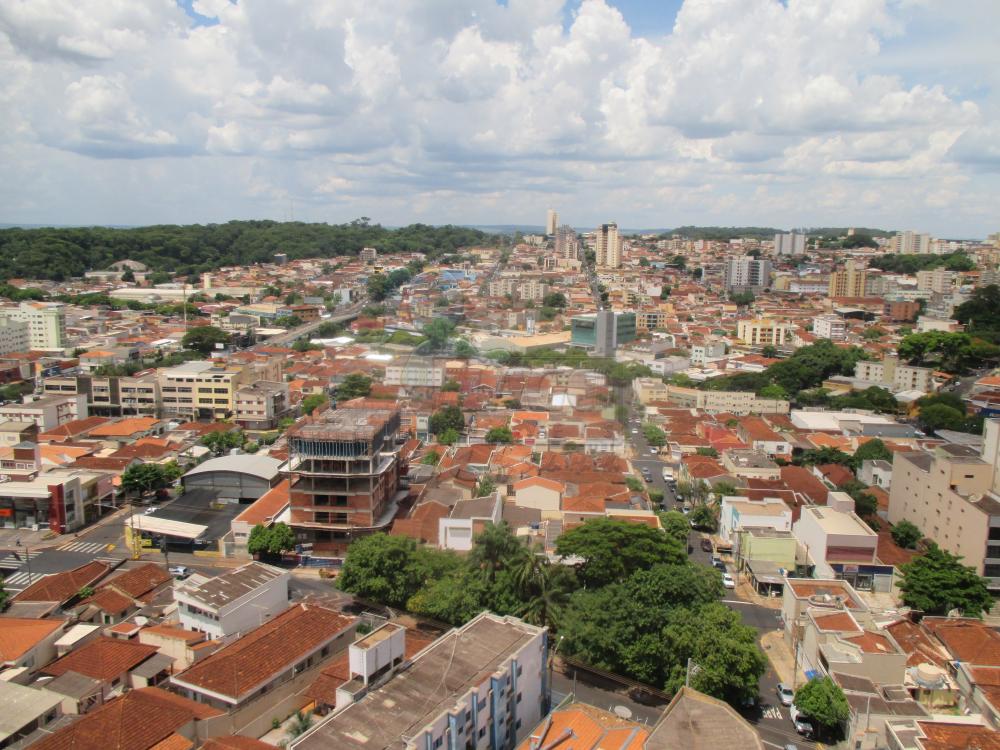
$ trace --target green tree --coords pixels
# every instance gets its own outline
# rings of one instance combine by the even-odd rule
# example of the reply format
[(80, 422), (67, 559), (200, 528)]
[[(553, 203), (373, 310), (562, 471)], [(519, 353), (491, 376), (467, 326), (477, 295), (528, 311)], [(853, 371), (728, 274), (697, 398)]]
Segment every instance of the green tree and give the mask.
[(257, 524), (252, 528), (248, 539), (247, 550), (250, 554), (274, 557), (279, 556), (284, 552), (293, 550), (296, 546), (295, 534), (291, 527), (281, 521), (269, 527), (262, 524)]
[(877, 438), (867, 441), (856, 450), (852, 457), (851, 464), (856, 470), (860, 468), (863, 462), (867, 460), (879, 460), (891, 463), (893, 459), (892, 453), (887, 447), (884, 442)]
[(425, 465), (436, 466), (440, 460), (440, 455), (435, 451), (429, 451), (420, 459), (419, 464)]
[(613, 582), (622, 580), (635, 571), (645, 569), (659, 563), (678, 564), (686, 562), (686, 552), (678, 541), (659, 530), (640, 524), (598, 517), (563, 533), (556, 542), (556, 551), (560, 556), (580, 558), (579, 573), (581, 580), (589, 586), (603, 586)]
[(436, 439), (439, 444), (444, 445), (453, 445), (460, 439), (460, 435), (458, 431), (452, 428), (447, 428), (442, 432), (435, 435)]
[(730, 293), (729, 298), (730, 302), (742, 307), (750, 306), (755, 301), (755, 297), (752, 292), (746, 291), (747, 292)]
[(564, 294), (560, 292), (550, 292), (543, 297), (542, 305), (546, 307), (561, 309), (564, 309), (567, 305), (567, 300)]
[(505, 426), (491, 428), (485, 435), (485, 442), (492, 444), (510, 444), (514, 440), (513, 435), (509, 427)]
[(474, 544), (468, 558), (471, 568), (480, 572), (491, 584), (495, 582), (500, 571), (516, 569), (530, 553), (521, 540), (517, 538), (505, 520), (498, 524), (487, 523), (483, 530), (474, 540)]
[(758, 391), (758, 394), (761, 398), (779, 400), (789, 400), (789, 395), (784, 388), (776, 384), (769, 384)]
[(478, 352), (474, 346), (464, 339), (459, 339), (455, 341), (454, 352), (455, 357), (462, 359), (469, 359), (478, 355)]
[(958, 609), (964, 616), (979, 617), (992, 606), (993, 601), (985, 581), (972, 568), (961, 563), (962, 558), (941, 549), (932, 541), (924, 554), (901, 566), (902, 578), (900, 584), (903, 604), (931, 615), (945, 615), (953, 609)]
[(428, 422), (428, 427), (431, 433), (439, 436), (447, 430), (451, 429), (457, 431), (464, 429), (465, 425), (465, 418), (460, 408), (454, 405), (445, 405), (432, 414)]
[(668, 536), (674, 539), (681, 545), (686, 546), (688, 542), (688, 538), (690, 531), (690, 525), (687, 518), (681, 513), (677, 511), (658, 512), (658, 515), (664, 530)]
[(121, 485), (127, 494), (137, 496), (160, 489), (165, 488), (171, 481), (164, 466), (154, 463), (144, 463), (131, 466), (124, 471), (121, 477)]
[(631, 476), (626, 476), (625, 481), (627, 487), (633, 492), (642, 492), (644, 488), (643, 482), (635, 477)]
[(850, 709), (847, 699), (840, 687), (828, 676), (810, 680), (798, 688), (795, 694), (795, 705), (803, 714), (814, 722), (821, 734), (828, 736), (838, 734), (849, 717)]
[(709, 447), (700, 447), (696, 449), (696, 454), (700, 456), (710, 457), (714, 458), (718, 458), (719, 454), (715, 448)]
[(642, 431), (645, 439), (648, 444), (653, 447), (663, 447), (666, 443), (666, 433), (657, 426), (651, 423), (644, 423), (642, 426)]
[(802, 466), (812, 466), (830, 464), (850, 465), (852, 457), (837, 448), (825, 447), (820, 449), (809, 449), (804, 451), (794, 458), (794, 464)]
[(693, 509), (690, 515), (691, 522), (695, 527), (706, 531), (715, 532), (718, 528), (718, 518), (715, 510), (712, 506), (705, 504), (700, 504)]
[(2, 579), (0, 579), (0, 612), (2, 612), (6, 609), (9, 597), (9, 594), (5, 590), (4, 583)]
[(461, 560), (453, 554), (418, 546), (415, 540), (409, 538), (379, 533), (363, 537), (353, 542), (349, 548), (337, 583), (342, 590), (395, 607), (402, 608), (427, 583), (461, 568)]
[(454, 323), (446, 318), (434, 318), (422, 328), (421, 332), (426, 338), (430, 349), (435, 350), (441, 350), (445, 348), (454, 331), (455, 327)]
[(475, 497), (485, 497), (493, 494), (496, 490), (496, 482), (490, 475), (484, 474), (479, 479), (476, 486)]
[(774, 358), (778, 356), (778, 349), (773, 345), (765, 345), (762, 349), (761, 353), (763, 357), (770, 358)]
[(199, 441), (202, 445), (211, 449), (214, 455), (219, 456), (226, 454), (232, 449), (241, 447), (244, 443), (244, 436), (242, 431), (222, 430), (206, 433)]
[(301, 411), (303, 415), (309, 415), (313, 413), (313, 411), (324, 406), (329, 403), (329, 400), (325, 394), (310, 394), (302, 399), (301, 404)]
[(126, 268), (125, 272), (121, 275), (121, 281), (127, 283), (134, 283), (136, 280), (134, 272), (131, 268)]
[(964, 412), (942, 403), (938, 403), (920, 408), (918, 415), (918, 421), (925, 430), (932, 432), (943, 429), (959, 431), (963, 431), (967, 423), (967, 418)]
[(912, 550), (923, 537), (922, 533), (916, 525), (909, 521), (904, 519), (891, 528), (891, 534), (894, 541), (901, 547)]
[(366, 397), (370, 394), (373, 382), (369, 376), (359, 373), (351, 373), (346, 376), (336, 390), (336, 397), (338, 401), (344, 401), (356, 398), (362, 398)]
[(187, 349), (191, 349), (206, 355), (217, 349), (217, 344), (228, 344), (231, 338), (230, 334), (214, 326), (196, 326), (188, 330), (182, 338), (182, 346)]

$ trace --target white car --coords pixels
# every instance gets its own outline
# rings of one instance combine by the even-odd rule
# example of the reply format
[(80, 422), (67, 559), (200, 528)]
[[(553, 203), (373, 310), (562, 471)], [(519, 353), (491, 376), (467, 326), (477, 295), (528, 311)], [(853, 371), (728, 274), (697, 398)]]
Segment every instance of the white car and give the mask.
[(794, 701), (794, 692), (791, 687), (784, 683), (779, 683), (777, 686), (777, 694), (782, 705), (787, 706), (792, 706)]
[(638, 434), (639, 432), (639, 430), (634, 428), (632, 429), (631, 430), (631, 434)]
[(655, 448), (651, 448), (650, 450), (650, 454), (656, 456), (654, 455), (658, 455), (659, 451)]
[(187, 567), (179, 565), (170, 566), (168, 572), (175, 578), (182, 579), (188, 577), (192, 571)]
[(735, 584), (734, 580), (730, 574), (727, 572), (722, 574), (722, 580), (723, 584), (726, 589), (735, 589)]

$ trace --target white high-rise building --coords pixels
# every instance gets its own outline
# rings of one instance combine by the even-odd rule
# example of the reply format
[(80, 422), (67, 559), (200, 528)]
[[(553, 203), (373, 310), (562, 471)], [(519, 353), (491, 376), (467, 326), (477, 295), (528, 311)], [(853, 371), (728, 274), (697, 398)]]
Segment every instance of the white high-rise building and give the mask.
[(596, 232), (596, 244), (595, 248), (596, 260), (596, 266), (604, 268), (620, 268), (622, 264), (622, 249), (621, 240), (618, 233), (618, 227), (616, 223), (608, 223), (600, 226)]
[(751, 291), (756, 293), (770, 286), (771, 264), (769, 260), (756, 259), (750, 256), (744, 256), (728, 260), (724, 268), (724, 281), (727, 292), (738, 291)]
[(27, 322), (29, 327), (30, 341), (30, 349), (35, 350), (64, 349), (67, 345), (65, 309), (64, 305), (60, 303), (30, 302), (23, 302), (16, 308), (8, 308), (0, 309), (0, 316), (10, 320)]
[(932, 251), (931, 244), (932, 240), (929, 234), (918, 233), (909, 230), (897, 232), (890, 242), (890, 252), (897, 254), (927, 254)]
[(30, 333), (29, 324), (25, 321), (19, 321), (8, 318), (0, 318), (0, 355), (16, 352), (27, 352), (30, 348)]
[(549, 236), (555, 236), (558, 224), (558, 213), (553, 209), (548, 209), (547, 213), (545, 234)]
[(804, 234), (793, 232), (785, 234), (776, 234), (774, 239), (775, 247), (775, 254), (779, 256), (784, 255), (801, 255), (805, 253), (805, 248), (806, 238)]

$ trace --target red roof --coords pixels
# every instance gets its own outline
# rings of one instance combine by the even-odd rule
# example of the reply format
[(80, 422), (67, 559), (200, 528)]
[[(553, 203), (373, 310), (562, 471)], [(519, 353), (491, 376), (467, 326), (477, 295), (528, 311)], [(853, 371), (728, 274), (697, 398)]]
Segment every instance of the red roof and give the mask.
[(101, 637), (92, 641), (43, 668), (42, 672), (55, 676), (59, 676), (71, 671), (102, 681), (110, 681), (131, 670), (157, 652), (157, 647), (126, 640)]
[(14, 599), (19, 602), (34, 601), (57, 602), (62, 604), (74, 598), (82, 587), (92, 585), (110, 572), (113, 568), (105, 563), (94, 561), (77, 568), (45, 577), (22, 591)]

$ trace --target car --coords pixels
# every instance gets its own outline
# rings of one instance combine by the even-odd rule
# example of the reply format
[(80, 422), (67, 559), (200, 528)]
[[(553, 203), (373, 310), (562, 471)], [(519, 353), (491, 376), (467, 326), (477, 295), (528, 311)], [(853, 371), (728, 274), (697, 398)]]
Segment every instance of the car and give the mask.
[(639, 433), (639, 430), (635, 428), (634, 428), (632, 429), (631, 430), (631, 434), (635, 435)]
[(807, 738), (811, 738), (814, 731), (812, 724), (807, 720), (799, 718), (801, 719), (795, 719), (793, 723), (796, 731), (800, 734)]
[(647, 689), (640, 687), (633, 687), (628, 690), (629, 698), (638, 703), (649, 706), (662, 705), (665, 701), (654, 693)]
[(703, 538), (700, 543), (701, 549), (706, 552), (713, 552), (713, 546), (711, 540), (707, 538)]
[(799, 750), (798, 746), (793, 743), (788, 743), (784, 746), (783, 750)]
[(791, 687), (784, 683), (778, 683), (776, 690), (781, 704), (785, 706), (792, 706), (794, 701), (794, 692)]
[(733, 577), (727, 572), (722, 573), (722, 581), (725, 588), (730, 589), (735, 589), (735, 583)]
[(153, 507), (146, 507), (143, 513), (145, 515), (150, 515), (156, 512), (157, 508)]
[(191, 570), (185, 566), (179, 565), (169, 566), (168, 572), (175, 578), (182, 579), (187, 577), (191, 574)]
[(713, 567), (723, 573), (728, 573), (725, 563), (720, 560), (713, 563)]
[(684, 515), (688, 515), (691, 511), (690, 507), (686, 506), (682, 506), (681, 511)]
[(650, 454), (653, 455), (658, 455), (659, 451), (655, 448), (651, 448), (650, 450)]
[(644, 478), (645, 482), (650, 483), (653, 481), (651, 476), (647, 474), (643, 476), (645, 477)]

